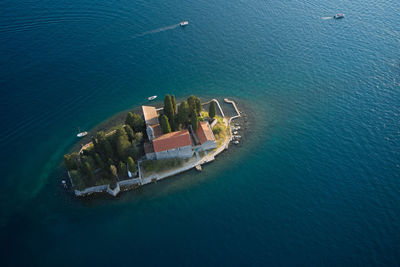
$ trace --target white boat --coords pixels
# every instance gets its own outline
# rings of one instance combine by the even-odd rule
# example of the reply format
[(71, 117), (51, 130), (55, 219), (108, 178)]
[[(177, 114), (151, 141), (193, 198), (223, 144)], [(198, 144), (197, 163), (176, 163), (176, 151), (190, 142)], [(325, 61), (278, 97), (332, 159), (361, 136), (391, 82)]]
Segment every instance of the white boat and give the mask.
[(150, 101), (153, 100), (157, 98), (157, 95), (156, 95), (146, 98)]
[(345, 15), (343, 13), (339, 13), (335, 15), (334, 16), (335, 19), (339, 19), (344, 18)]
[(85, 136), (89, 133), (85, 131), (83, 131), (85, 132), (81, 132), (77, 134), (78, 135), (76, 136), (80, 138)]
[(181, 21), (180, 24), (181, 27), (187, 26), (189, 23), (188, 21)]
[(233, 143), (236, 145), (239, 144), (239, 141), (235, 140)]
[(236, 135), (239, 133), (236, 131), (234, 131), (233, 134)]

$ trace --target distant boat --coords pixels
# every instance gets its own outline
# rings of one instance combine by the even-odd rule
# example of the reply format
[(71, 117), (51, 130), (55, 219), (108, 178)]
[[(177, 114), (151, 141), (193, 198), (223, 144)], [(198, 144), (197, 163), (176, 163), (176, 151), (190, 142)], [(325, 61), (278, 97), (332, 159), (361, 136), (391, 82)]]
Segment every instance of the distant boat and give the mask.
[(156, 95), (146, 98), (150, 101), (153, 100), (157, 98), (157, 95)]
[(83, 131), (85, 132), (81, 132), (77, 134), (78, 135), (76, 136), (80, 138), (85, 136), (89, 133), (85, 131)]
[(335, 15), (334, 14), (334, 19), (339, 19), (344, 18), (345, 15), (343, 13), (339, 13)]
[(190, 23), (187, 21), (182, 21), (181, 23), (180, 21), (180, 26), (183, 27), (188, 25)]

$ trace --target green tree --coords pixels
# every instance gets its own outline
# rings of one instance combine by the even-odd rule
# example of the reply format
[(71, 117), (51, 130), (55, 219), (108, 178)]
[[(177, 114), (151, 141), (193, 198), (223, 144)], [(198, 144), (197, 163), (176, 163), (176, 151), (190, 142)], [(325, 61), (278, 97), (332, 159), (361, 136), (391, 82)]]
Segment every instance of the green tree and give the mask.
[(209, 116), (210, 118), (214, 118), (216, 114), (216, 105), (215, 101), (211, 101), (209, 108)]
[(191, 115), (191, 124), (194, 131), (196, 131), (197, 130), (199, 121), (197, 113), (195, 110), (192, 110)]
[(129, 141), (128, 135), (127, 135), (125, 131), (122, 127), (118, 129), (117, 128), (116, 137), (116, 145), (115, 143), (117, 155), (119, 160), (124, 160), (126, 157), (126, 151), (131, 144)]
[(171, 100), (173, 108), (175, 114), (175, 116), (177, 111), (176, 106), (176, 100), (174, 95), (171, 95)]
[(196, 97), (193, 95), (191, 95), (187, 100), (189, 107), (190, 113), (193, 110), (197, 111), (196, 110)]
[(135, 113), (129, 112), (128, 113), (125, 122), (125, 124), (129, 125), (135, 132), (140, 132), (144, 131), (145, 127), (145, 125), (144, 121), (141, 116)]
[(77, 152), (74, 152), (70, 154), (65, 154), (64, 157), (64, 162), (66, 166), (66, 167), (69, 171), (73, 170), (77, 170), (78, 168), (78, 160), (79, 156)]
[(186, 125), (189, 119), (190, 111), (189, 106), (187, 101), (182, 101), (178, 107), (178, 124)]
[(90, 161), (85, 161), (83, 167), (83, 171), (85, 175), (89, 178), (89, 183), (93, 185), (95, 183), (94, 179), (94, 175), (92, 167), (90, 163), (88, 162)]
[(128, 170), (132, 173), (135, 173), (137, 168), (136, 167), (134, 160), (133, 161), (132, 157), (128, 157), (127, 162), (128, 166)]
[(197, 114), (200, 114), (202, 109), (201, 101), (199, 97), (198, 99), (196, 96), (195, 102), (196, 110)]
[(118, 176), (121, 177), (125, 177), (127, 175), (126, 164), (124, 162), (120, 161), (118, 165)]
[(135, 133), (135, 141), (138, 142), (142, 142), (143, 138), (143, 133), (142, 132), (139, 132)]
[(99, 147), (98, 151), (101, 157), (105, 160), (108, 158), (114, 157), (113, 156), (113, 149), (111, 144), (108, 138), (106, 137), (104, 132), (102, 131), (98, 131), (96, 137), (98, 143), (98, 147)]
[(166, 115), (167, 116), (172, 130), (174, 130), (174, 123), (175, 111), (172, 103), (171, 96), (168, 94), (167, 94), (164, 99), (164, 115)]
[(160, 122), (162, 129), (162, 130), (164, 134), (169, 133), (171, 132), (171, 128), (169, 123), (168, 118), (166, 115), (163, 115), (161, 118)]
[(135, 136), (134, 132), (131, 127), (130, 125), (126, 124), (125, 126), (125, 130), (130, 142), (133, 142), (135, 138)]
[(115, 165), (110, 165), (110, 171), (111, 177), (110, 186), (113, 190), (115, 188), (118, 180), (118, 174), (117, 169)]
[(104, 163), (99, 154), (97, 153), (95, 153), (94, 158), (96, 164), (99, 168), (104, 169)]

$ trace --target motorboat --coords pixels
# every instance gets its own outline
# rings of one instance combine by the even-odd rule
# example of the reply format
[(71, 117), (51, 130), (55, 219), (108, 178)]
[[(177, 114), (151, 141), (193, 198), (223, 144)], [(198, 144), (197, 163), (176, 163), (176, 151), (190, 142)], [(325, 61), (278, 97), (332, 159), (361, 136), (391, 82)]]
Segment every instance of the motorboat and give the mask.
[(334, 15), (334, 19), (339, 19), (344, 18), (345, 15), (342, 13), (336, 13), (338, 14)]
[(182, 27), (186, 26), (190, 23), (187, 21), (181, 21), (179, 25)]
[(80, 138), (85, 136), (89, 133), (85, 131), (83, 131), (85, 132), (81, 132), (77, 134), (78, 135), (76, 136)]
[(234, 131), (233, 134), (236, 135), (239, 133), (236, 131)]
[(149, 101), (153, 100), (157, 98), (157, 95), (153, 95), (155, 96), (151, 96), (147, 98)]
[(239, 141), (236, 140), (232, 142), (235, 144), (236, 145), (240, 144), (239, 143)]

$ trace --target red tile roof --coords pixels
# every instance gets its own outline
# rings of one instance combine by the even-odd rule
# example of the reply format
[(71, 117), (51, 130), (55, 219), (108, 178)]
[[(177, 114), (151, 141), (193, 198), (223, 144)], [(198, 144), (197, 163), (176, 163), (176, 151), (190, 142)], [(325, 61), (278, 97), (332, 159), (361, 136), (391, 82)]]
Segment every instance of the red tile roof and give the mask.
[(196, 131), (196, 135), (197, 135), (200, 142), (201, 145), (207, 141), (215, 141), (215, 137), (208, 123), (206, 122), (201, 122), (200, 121), (199, 126)]
[(190, 135), (188, 130), (181, 130), (183, 131), (178, 131), (166, 134), (163, 135), (153, 140), (153, 144), (154, 150), (155, 152), (159, 152), (168, 150), (181, 147), (187, 146), (192, 144), (191, 141)]

